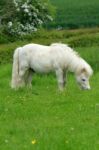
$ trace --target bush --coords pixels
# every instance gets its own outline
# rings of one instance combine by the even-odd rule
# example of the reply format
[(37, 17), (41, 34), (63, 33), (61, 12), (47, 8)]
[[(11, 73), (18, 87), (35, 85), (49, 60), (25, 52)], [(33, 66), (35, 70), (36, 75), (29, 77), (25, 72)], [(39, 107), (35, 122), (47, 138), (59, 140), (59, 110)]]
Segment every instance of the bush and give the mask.
[(5, 35), (1, 34), (0, 35), (0, 44), (8, 43), (9, 42), (7, 37)]
[(22, 1), (24, 0), (17, 1), (19, 0), (12, 0), (12, 3), (10, 3), (11, 6), (13, 2), (13, 5), (14, 9), (12, 10), (12, 7), (10, 11), (10, 8), (9, 11), (11, 14), (12, 15), (11, 11), (12, 12), (13, 10), (13, 12), (14, 16), (8, 16), (9, 17), (3, 20), (4, 24), (6, 24), (6, 29), (9, 34), (14, 35), (23, 35), (33, 32), (37, 31), (37, 28), (41, 26), (43, 26), (41, 25), (49, 21), (51, 21), (53, 20), (52, 17), (51, 18), (49, 8), (46, 0), (44, 3), (42, 0), (28, 0), (28, 1), (26, 0)]

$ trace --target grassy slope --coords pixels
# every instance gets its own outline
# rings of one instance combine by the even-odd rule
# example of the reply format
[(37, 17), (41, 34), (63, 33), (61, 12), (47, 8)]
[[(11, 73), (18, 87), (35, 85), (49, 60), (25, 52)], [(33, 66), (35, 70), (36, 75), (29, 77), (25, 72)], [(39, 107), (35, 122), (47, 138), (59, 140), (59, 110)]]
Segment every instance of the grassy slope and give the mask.
[(97, 0), (85, 0), (81, 1), (77, 0), (51, 0), (52, 3), (56, 6), (57, 10), (56, 24), (59, 25), (71, 27), (77, 27), (90, 26), (94, 26), (99, 25), (99, 19), (98, 21), (99, 15), (98, 11), (99, 1)]
[[(1, 44), (0, 47), (0, 64), (3, 63), (1, 64), (12, 62), (12, 57), (14, 49), (28, 43), (38, 43), (42, 44), (49, 45), (52, 43), (57, 42), (63, 42), (68, 44), (73, 47), (74, 47), (74, 49), (78, 51), (81, 55), (83, 57), (93, 66), (95, 70), (99, 68), (99, 55), (97, 55), (99, 52), (99, 28), (94, 28), (92, 29), (88, 29), (70, 30), (65, 30), (59, 31), (55, 30), (49, 31), (42, 30), (37, 32), (32, 35), (28, 35), (19, 41), (11, 43), (5, 44)], [(82, 49), (81, 50), (77, 48), (77, 50), (76, 47), (82, 47)]]
[[(72, 75), (68, 76), (68, 85), (64, 92), (60, 93), (57, 89), (56, 81), (55, 77), (51, 75), (45, 76), (35, 75), (33, 79), (33, 86), (32, 90), (26, 88), (16, 91), (11, 90), (9, 87), (9, 83), (11, 76), (11, 65), (4, 65), (0, 67), (0, 128), (0, 149), (5, 150), (23, 150), (27, 149), (28, 150), (32, 149), (39, 150), (81, 150), (85, 149), (88, 150), (98, 150), (99, 148), (99, 100), (99, 72), (95, 73), (91, 81), (92, 91), (83, 91), (79, 90)], [(36, 143), (33, 145), (31, 142), (36, 139)]]

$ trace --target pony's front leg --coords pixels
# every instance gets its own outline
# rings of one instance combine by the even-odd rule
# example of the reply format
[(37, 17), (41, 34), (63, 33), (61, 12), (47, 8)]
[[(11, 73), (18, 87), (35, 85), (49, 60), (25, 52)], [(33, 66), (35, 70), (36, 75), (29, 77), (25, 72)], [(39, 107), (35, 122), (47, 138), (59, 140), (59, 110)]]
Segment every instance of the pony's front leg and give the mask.
[(57, 69), (56, 71), (56, 75), (58, 82), (58, 86), (60, 91), (63, 91), (64, 87), (64, 83), (63, 74), (63, 70), (61, 69)]
[(67, 73), (66, 69), (63, 73), (63, 75), (64, 87), (67, 83)]

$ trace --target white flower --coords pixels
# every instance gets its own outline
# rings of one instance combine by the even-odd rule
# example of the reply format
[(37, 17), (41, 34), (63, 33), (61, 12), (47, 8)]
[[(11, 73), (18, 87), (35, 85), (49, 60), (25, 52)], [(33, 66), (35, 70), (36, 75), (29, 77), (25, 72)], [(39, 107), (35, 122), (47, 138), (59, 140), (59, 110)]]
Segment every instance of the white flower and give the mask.
[(33, 31), (35, 31), (36, 33), (37, 30), (38, 29), (34, 27)]
[(9, 28), (12, 27), (13, 23), (10, 21), (9, 23), (8, 21), (8, 26)]
[(51, 16), (47, 15), (47, 18), (51, 21), (53, 21), (53, 18)]
[(18, 7), (18, 2), (17, 4), (16, 0), (13, 1), (15, 5), (15, 7)]
[(37, 15), (34, 11), (33, 16), (36, 17), (37, 17)]
[(29, 12), (28, 15), (31, 16), (32, 16), (31, 12)]
[(38, 19), (38, 24), (42, 25), (41, 24), (44, 22), (42, 20)]
[(19, 12), (20, 10), (20, 8), (15, 9)]
[(21, 7), (22, 8), (26, 8), (24, 9), (28, 8), (28, 7), (27, 3), (24, 3)]
[(24, 12), (29, 13), (29, 11), (26, 7), (24, 10)]

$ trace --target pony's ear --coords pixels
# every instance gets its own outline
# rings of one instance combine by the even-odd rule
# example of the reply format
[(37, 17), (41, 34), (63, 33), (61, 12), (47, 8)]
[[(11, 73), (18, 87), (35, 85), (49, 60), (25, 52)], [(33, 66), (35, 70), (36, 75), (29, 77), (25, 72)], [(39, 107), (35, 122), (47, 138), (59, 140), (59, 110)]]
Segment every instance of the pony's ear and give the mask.
[(86, 72), (86, 68), (82, 68), (81, 71), (81, 73), (85, 73)]

